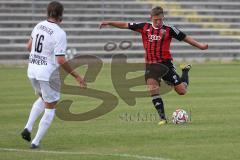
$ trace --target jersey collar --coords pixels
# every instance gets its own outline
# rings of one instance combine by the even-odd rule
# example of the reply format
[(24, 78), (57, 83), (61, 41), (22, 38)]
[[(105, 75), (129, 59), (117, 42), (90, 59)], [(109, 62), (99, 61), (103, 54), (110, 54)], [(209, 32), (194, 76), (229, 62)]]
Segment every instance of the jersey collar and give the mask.
[(154, 29), (159, 29), (163, 27), (163, 23), (159, 28), (154, 27), (153, 23), (151, 23), (151, 24)]
[(47, 20), (47, 22), (57, 24), (56, 22), (51, 21)]

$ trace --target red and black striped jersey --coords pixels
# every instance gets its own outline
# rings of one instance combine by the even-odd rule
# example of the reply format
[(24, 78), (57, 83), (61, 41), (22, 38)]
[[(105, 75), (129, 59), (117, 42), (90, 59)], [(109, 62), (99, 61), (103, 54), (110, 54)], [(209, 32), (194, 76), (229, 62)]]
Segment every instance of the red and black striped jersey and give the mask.
[(152, 63), (156, 63), (168, 60), (172, 60), (172, 57), (170, 51), (170, 45), (172, 38), (174, 38), (180, 41), (182, 41), (186, 36), (187, 35), (175, 27), (173, 26), (163, 24), (161, 28), (157, 28), (153, 27), (151, 23), (129, 23), (128, 26), (131, 30), (141, 33), (142, 37), (143, 46), (145, 50), (145, 61), (150, 64)]

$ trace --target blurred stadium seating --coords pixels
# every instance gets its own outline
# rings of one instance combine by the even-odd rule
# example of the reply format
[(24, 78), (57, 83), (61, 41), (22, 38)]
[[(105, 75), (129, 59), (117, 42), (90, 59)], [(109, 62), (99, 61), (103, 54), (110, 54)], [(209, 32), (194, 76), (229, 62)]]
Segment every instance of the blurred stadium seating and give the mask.
[[(124, 30), (107, 28), (101, 30), (97, 29), (101, 21), (107, 20), (135, 22), (149, 21), (149, 13), (152, 6), (161, 5), (165, 10), (166, 22), (175, 26), (202, 42), (209, 43), (209, 50), (201, 51), (181, 42), (174, 41), (171, 47), (172, 53), (175, 57), (205, 57), (209, 58), (213, 57), (226, 58), (224, 57), (236, 58), (240, 57), (240, 9), (240, 0), (202, 0), (198, 1), (192, 0), (157, 0), (153, 1), (149, 0), (126, 0), (61, 0), (65, 7), (64, 18), (62, 25), (68, 35), (68, 44), (69, 54), (92, 54), (104, 57), (111, 57), (112, 54), (121, 53), (127, 54), (130, 57), (143, 57), (143, 52), (142, 43), (139, 35), (128, 30)], [(28, 59), (28, 52), (25, 47), (27, 41), (30, 36), (33, 27), (38, 21), (46, 19), (46, 7), (50, 0), (0, 0), (0, 59)], [(126, 40), (132, 44), (130, 48), (122, 51), (119, 47), (120, 42)], [(112, 42), (116, 44), (116, 49), (112, 51), (107, 51), (103, 48), (108, 42)]]

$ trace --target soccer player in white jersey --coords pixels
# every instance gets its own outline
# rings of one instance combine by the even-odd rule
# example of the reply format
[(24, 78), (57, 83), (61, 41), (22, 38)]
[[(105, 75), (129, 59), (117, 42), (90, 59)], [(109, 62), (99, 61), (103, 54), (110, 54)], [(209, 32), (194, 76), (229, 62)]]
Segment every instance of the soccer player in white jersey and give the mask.
[(81, 87), (86, 87), (86, 83), (82, 77), (70, 67), (65, 58), (66, 49), (67, 45), (66, 34), (64, 30), (58, 27), (62, 20), (63, 10), (63, 6), (60, 2), (53, 1), (48, 4), (47, 11), (47, 20), (41, 22), (37, 24), (34, 28), (32, 32), (31, 37), (28, 42), (27, 47), (30, 52), (28, 70), (28, 76), (31, 82), (34, 89), (39, 96), (39, 97), (34, 103), (31, 110), (28, 121), (21, 134), (22, 138), (30, 142), (31, 140), (31, 133), (33, 125), (35, 121), (44, 110), (44, 113), (40, 121), (36, 135), (32, 141), (30, 148), (35, 149), (39, 147), (39, 144), (43, 136), (44, 136), (53, 120), (55, 113), (55, 107), (57, 102), (60, 98), (60, 93), (56, 90), (51, 87), (49, 82), (53, 72), (57, 71), (57, 75), (59, 81), (59, 75), (57, 68), (60, 66), (74, 77)]

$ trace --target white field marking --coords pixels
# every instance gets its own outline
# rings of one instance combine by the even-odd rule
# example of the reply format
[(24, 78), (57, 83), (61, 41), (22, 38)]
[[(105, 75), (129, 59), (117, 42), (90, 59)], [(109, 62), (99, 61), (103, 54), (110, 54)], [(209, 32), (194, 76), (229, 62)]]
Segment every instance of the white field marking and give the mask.
[(106, 156), (122, 157), (129, 158), (133, 158), (143, 160), (169, 160), (171, 159), (167, 159), (159, 157), (152, 157), (148, 156), (136, 155), (121, 153), (116, 153), (110, 154), (112, 153), (107, 154), (103, 153), (99, 153), (83, 152), (72, 152), (58, 151), (54, 151), (38, 150), (30, 150), (22, 149), (6, 148), (0, 148), (0, 151), (14, 152), (18, 152), (33, 153), (39, 153), (54, 154), (71, 155), (89, 155)]

